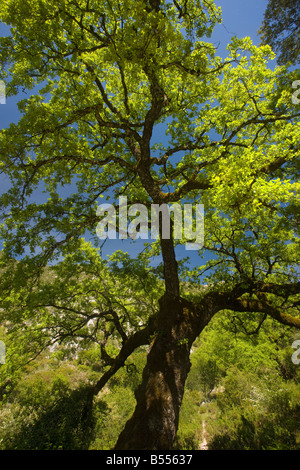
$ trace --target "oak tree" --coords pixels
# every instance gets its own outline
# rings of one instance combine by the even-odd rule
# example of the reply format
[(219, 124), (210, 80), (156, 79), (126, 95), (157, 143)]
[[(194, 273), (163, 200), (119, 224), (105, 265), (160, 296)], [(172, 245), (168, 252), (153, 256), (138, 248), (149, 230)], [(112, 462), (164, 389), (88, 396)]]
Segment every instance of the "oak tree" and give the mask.
[[(21, 350), (23, 359), (27, 360), (57, 342), (71, 341), (75, 350), (93, 340), (99, 345), (105, 369), (98, 381), (91, 386), (91, 400), (138, 347), (149, 344), (146, 365), (136, 395), (136, 409), (116, 442), (116, 449), (171, 449), (175, 438), (185, 383), (190, 367), (190, 351), (193, 343), (217, 312), (226, 311), (257, 314), (257, 330), (268, 315), (286, 326), (300, 327), (299, 310), (298, 233), (299, 211), (299, 106), (291, 101), (292, 89), (278, 90), (277, 80), (285, 70), (268, 66), (274, 55), (269, 46), (255, 47), (250, 38), (233, 38), (229, 45), (227, 58), (218, 57), (216, 47), (209, 39), (221, 13), (212, 0), (68, 0), (2, 0), (0, 10), (0, 20), (11, 27), (10, 35), (0, 39), (1, 78), (5, 79), (8, 98), (23, 88), (30, 95), (18, 103), (22, 116), (18, 122), (1, 131), (1, 171), (10, 178), (11, 187), (1, 198), (2, 217), (1, 236), (4, 241), (1, 314), (12, 339), (6, 353), (13, 363), (14, 353)], [(107, 263), (97, 248), (97, 207), (104, 196), (117, 207), (120, 195), (126, 195), (129, 204), (139, 203), (145, 206), (179, 203), (205, 204), (205, 236), (203, 248), (192, 252), (192, 265), (179, 255), (186, 239), (164, 238), (152, 242), (134, 259), (118, 250)], [(154, 256), (161, 256), (162, 270), (151, 262)]]

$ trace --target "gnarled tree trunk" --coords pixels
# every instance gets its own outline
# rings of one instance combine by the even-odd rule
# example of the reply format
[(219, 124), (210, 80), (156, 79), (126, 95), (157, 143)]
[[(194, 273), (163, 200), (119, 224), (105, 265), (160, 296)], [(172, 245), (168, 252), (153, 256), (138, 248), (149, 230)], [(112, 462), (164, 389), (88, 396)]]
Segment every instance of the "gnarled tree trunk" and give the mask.
[(194, 305), (181, 298), (171, 298), (166, 295), (161, 300), (157, 323), (159, 330), (152, 345), (143, 374), (142, 382), (136, 393), (137, 404), (133, 415), (127, 423), (118, 440), (115, 449), (122, 450), (134, 449), (139, 450), (145, 449), (152, 450), (172, 449), (178, 426), (180, 408), (183, 396), (185, 383), (190, 367), (190, 349), (193, 342), (210, 319), (209, 315), (200, 316)]

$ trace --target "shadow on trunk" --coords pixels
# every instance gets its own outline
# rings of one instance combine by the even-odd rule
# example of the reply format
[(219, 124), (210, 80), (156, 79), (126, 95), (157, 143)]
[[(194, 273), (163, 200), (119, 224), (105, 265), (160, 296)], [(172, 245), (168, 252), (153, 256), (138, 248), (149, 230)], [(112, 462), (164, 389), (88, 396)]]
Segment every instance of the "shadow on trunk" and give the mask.
[(141, 450), (145, 449), (152, 450), (167, 450), (172, 449), (178, 426), (180, 408), (183, 396), (185, 383), (190, 367), (190, 348), (203, 326), (192, 304), (180, 298), (174, 299), (164, 297), (161, 301), (157, 324), (160, 325), (160, 330), (156, 332), (156, 336), (147, 359), (147, 364), (144, 370), (142, 382), (136, 393), (137, 405), (134, 413), (121, 434), (115, 447), (116, 450)]

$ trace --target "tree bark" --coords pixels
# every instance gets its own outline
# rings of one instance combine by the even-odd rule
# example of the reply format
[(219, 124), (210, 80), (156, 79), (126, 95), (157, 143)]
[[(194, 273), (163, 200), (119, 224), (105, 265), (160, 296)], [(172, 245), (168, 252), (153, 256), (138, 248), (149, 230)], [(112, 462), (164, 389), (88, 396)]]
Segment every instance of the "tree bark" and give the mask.
[(172, 298), (166, 295), (161, 299), (157, 322), (159, 328), (149, 351), (146, 366), (143, 373), (142, 383), (137, 390), (136, 395), (137, 404), (133, 415), (120, 435), (115, 448), (117, 450), (167, 450), (172, 449), (178, 426), (180, 408), (183, 396), (185, 383), (190, 367), (190, 349), (195, 339), (210, 319), (210, 315), (200, 317), (193, 304), (181, 298)]
[(137, 402), (135, 410), (119, 437), (115, 447), (116, 450), (172, 450), (178, 426), (180, 406), (182, 401), (186, 379), (190, 368), (190, 352), (192, 345), (195, 340), (217, 312), (225, 309), (244, 312), (253, 311), (266, 313), (282, 323), (300, 328), (299, 318), (286, 314), (282, 314), (264, 300), (254, 301), (240, 297), (247, 292), (247, 287), (243, 285), (237, 285), (231, 291), (225, 292), (218, 291), (208, 292), (197, 305), (180, 297), (172, 296), (166, 292), (160, 302), (160, 307), (156, 322), (157, 331), (149, 352), (146, 366), (144, 370), (141, 384), (137, 390), (136, 397)]

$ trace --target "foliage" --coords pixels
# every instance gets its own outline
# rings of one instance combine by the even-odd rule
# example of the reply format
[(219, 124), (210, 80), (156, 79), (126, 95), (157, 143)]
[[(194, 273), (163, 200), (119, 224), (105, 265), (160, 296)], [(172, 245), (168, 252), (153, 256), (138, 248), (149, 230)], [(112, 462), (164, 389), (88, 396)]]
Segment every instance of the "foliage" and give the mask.
[(214, 435), (210, 442), (210, 449), (253, 450), (292, 450), (299, 449), (299, 386), (292, 382), (286, 382), (275, 373), (269, 373), (259, 377), (255, 374), (242, 372), (233, 367), (226, 376), (224, 393), (218, 397), (219, 419), (215, 426)]
[[(108, 432), (106, 441), (95, 446), (111, 447), (121, 424), (110, 429), (105, 414), (120, 415), (122, 426), (134, 406), (134, 391), (140, 376), (117, 378), (123, 367), (130, 370), (144, 363), (133, 354), (144, 346), (154, 357), (143, 380), (156, 376), (154, 390), (161, 389), (156, 367), (164, 357), (158, 352), (170, 344), (173, 350), (164, 356), (165, 377), (178, 374), (172, 404), (181, 403), (185, 374), (170, 358), (180, 357), (182, 370), (188, 365), (189, 347), (208, 324), (208, 329), (200, 338), (201, 349), (194, 351), (195, 368), (189, 378), (191, 400), (210, 399), (216, 386), (223, 384), (227, 401), (216, 403), (238, 417), (231, 421), (233, 441), (238, 428), (245, 437), (237, 446), (263, 445), (255, 433), (259, 414), (252, 416), (233, 384), (235, 379), (251, 394), (252, 372), (271, 371), (276, 356), (286, 374), (295, 374), (277, 354), (281, 336), (281, 327), (270, 333), (274, 320), (288, 328), (300, 328), (298, 251), (299, 239), (299, 105), (292, 100), (293, 89), (285, 87), (290, 77), (285, 67), (271, 67), (275, 56), (269, 45), (255, 46), (250, 38), (231, 38), (226, 58), (218, 57), (215, 45), (208, 41), (216, 23), (221, 21), (221, 12), (212, 0), (156, 1), (136, 0), (58, 0), (2, 0), (0, 7), (0, 20), (10, 26), (10, 35), (0, 39), (0, 76), (7, 81), (7, 96), (15, 96), (22, 87), (29, 92), (28, 98), (19, 102), (20, 120), (0, 132), (1, 171), (10, 179), (10, 189), (0, 197), (1, 218), (0, 235), (4, 245), (1, 260), (0, 322), (7, 345), (7, 360), (1, 372), (4, 394), (22, 388), (11, 409), (13, 414), (29, 400), (29, 414), (24, 416), (25, 434), (20, 423), (15, 442), (9, 436), (7, 446), (32, 446), (37, 432), (44, 436), (42, 446), (88, 447), (94, 427), (100, 422)], [(97, 237), (98, 205), (106, 200), (118, 208), (120, 196), (126, 195), (129, 204), (142, 203), (150, 213), (151, 204), (202, 203), (205, 207), (205, 235), (203, 247), (178, 261), (182, 248), (192, 237), (185, 233), (181, 240), (160, 236), (155, 243), (147, 243), (134, 259), (119, 249), (106, 261), (102, 256), (102, 241)], [(91, 376), (77, 392), (66, 379), (43, 383), (29, 374), (33, 395), (29, 398), (20, 392), (27, 384), (22, 372), (43, 353), (91, 369)], [(43, 435), (50, 417), (65, 415), (61, 425)], [(83, 403), (100, 394), (101, 398), (93, 409)], [(36, 417), (30, 409), (45, 397), (45, 413), (39, 404)], [(291, 389), (279, 399), (293, 401), (295, 391)], [(175, 433), (158, 426), (156, 435), (163, 431), (173, 440)], [(216, 316), (216, 329), (210, 331), (208, 323)], [(187, 434), (186, 445), (193, 446), (194, 438)], [(72, 416), (75, 401), (78, 405), (78, 416)], [(177, 418), (167, 424), (176, 429)], [(159, 257), (159, 266), (154, 266), (153, 257)], [(178, 407), (167, 415), (178, 416)], [(241, 375), (229, 375), (237, 367)], [(235, 340), (241, 327), (244, 335)], [(155, 393), (146, 400), (158, 400)], [(236, 402), (244, 414), (235, 411)], [(28, 432), (27, 418), (33, 431)]]
[[(140, 330), (146, 323), (148, 318), (155, 310), (161, 290), (160, 283), (152, 273), (148, 259), (144, 261), (142, 253), (136, 260), (131, 260), (126, 253), (116, 252), (110, 258), (110, 267), (98, 256), (98, 249), (81, 239), (81, 246), (77, 251), (64, 257), (62, 261), (45, 269), (37, 284), (35, 278), (32, 282), (32, 288), (28, 289), (28, 283), (18, 289), (17, 294), (13, 292), (8, 296), (4, 289), (3, 307), (6, 319), (6, 340), (8, 352), (5, 370), (2, 376), (15, 373), (18, 368), (34, 358), (37, 350), (55, 350), (56, 346), (60, 345), (58, 354), (67, 358), (80, 357), (83, 362), (91, 363), (99, 369), (118, 353), (121, 342), (133, 331)], [(15, 276), (22, 277), (26, 275), (25, 271), (32, 267), (13, 262), (10, 268), (6, 266), (5, 273), (15, 271)]]
[[(111, 449), (126, 421), (132, 412), (135, 404), (134, 391), (140, 379), (141, 372), (144, 365), (144, 355), (142, 351), (135, 353), (132, 363), (127, 364), (126, 368), (115, 375), (108, 388), (104, 389), (93, 401), (90, 386), (95, 374), (93, 369), (94, 363), (82, 365), (82, 357), (72, 361), (65, 358), (58, 359), (57, 354), (43, 357), (33, 366), (28, 366), (14, 386), (2, 398), (0, 410), (2, 424), (0, 437), (1, 449), (26, 450), (50, 450)], [(93, 350), (89, 356), (87, 351), (85, 357), (93, 357)]]
[(269, 0), (265, 13), (264, 20), (260, 30), (263, 43), (271, 45), (274, 51), (278, 53), (278, 64), (286, 64), (288, 63), (295, 64), (299, 63), (300, 51), (299, 43), (300, 25), (300, 4), (299, 0)]
[[(209, 450), (288, 450), (299, 449), (300, 444), (299, 413), (300, 373), (299, 366), (293, 364), (291, 359), (292, 351), (291, 344), (294, 339), (294, 331), (286, 332), (273, 322), (264, 324), (256, 338), (247, 335), (241, 321), (232, 336), (232, 321), (225, 322), (221, 315), (214, 319), (195, 345), (195, 349), (192, 355), (192, 366), (187, 383), (187, 392), (184, 397), (177, 440), (179, 448), (184, 449), (188, 442), (193, 443), (191, 449), (198, 449), (203, 439), (202, 424), (205, 423)], [(208, 397), (202, 384), (207, 378), (206, 369), (203, 374), (200, 364), (212, 362), (218, 364), (219, 378), (212, 392)]]
[[(203, 423), (205, 424), (208, 449), (299, 449), (299, 408), (300, 374), (299, 367), (291, 362), (292, 349), (291, 344), (295, 337), (294, 329), (289, 332), (273, 322), (264, 323), (255, 339), (245, 333), (245, 327), (253, 326), (253, 319), (237, 321), (235, 327), (229, 315), (226, 321), (223, 314), (216, 316), (193, 346), (192, 363), (180, 415), (180, 424), (174, 449), (198, 449), (203, 439)], [(135, 390), (140, 382), (145, 360), (145, 352), (142, 348), (134, 353), (130, 361), (113, 377), (109, 383), (94, 399), (94, 404), (84, 419), (82, 414), (88, 403), (88, 386), (98, 373), (95, 369), (94, 350), (92, 345), (90, 350), (83, 351), (76, 360), (71, 361), (63, 355), (51, 354), (30, 365), (2, 399), (1, 410), (1, 449), (76, 449), (107, 450), (112, 449), (125, 423), (135, 407)], [(231, 334), (234, 326), (235, 334)]]
[(36, 450), (83, 449), (87, 448), (93, 435), (94, 421), (94, 412), (91, 407), (90, 387), (88, 385), (89, 371), (84, 369), (76, 368), (74, 364), (63, 363), (45, 358), (33, 368), (27, 368), (18, 382), (9, 394), (4, 399), (1, 407), (2, 423), (1, 436), (0, 440), (2, 449), (15, 450)]

